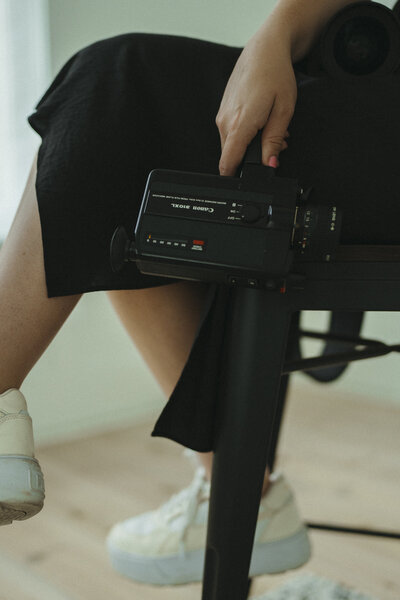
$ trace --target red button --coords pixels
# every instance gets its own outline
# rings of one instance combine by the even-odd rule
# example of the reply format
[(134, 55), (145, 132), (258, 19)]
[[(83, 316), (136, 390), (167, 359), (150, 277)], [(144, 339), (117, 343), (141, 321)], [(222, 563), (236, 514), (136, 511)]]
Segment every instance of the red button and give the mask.
[(204, 241), (202, 240), (193, 240), (193, 244), (200, 245), (204, 245)]

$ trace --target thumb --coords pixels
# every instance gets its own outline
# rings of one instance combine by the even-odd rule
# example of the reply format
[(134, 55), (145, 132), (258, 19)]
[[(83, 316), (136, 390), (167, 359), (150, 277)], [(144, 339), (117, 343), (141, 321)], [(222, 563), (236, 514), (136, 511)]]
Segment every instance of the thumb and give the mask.
[[(287, 133), (287, 129), (292, 118), (294, 110), (284, 109), (274, 104), (266, 124), (263, 130), (261, 138), (262, 152), (262, 164), (268, 165), (270, 159), (273, 155), (278, 159), (279, 155), (282, 150), (286, 149), (287, 145), (285, 139)], [(279, 161), (276, 165), (279, 166)]]

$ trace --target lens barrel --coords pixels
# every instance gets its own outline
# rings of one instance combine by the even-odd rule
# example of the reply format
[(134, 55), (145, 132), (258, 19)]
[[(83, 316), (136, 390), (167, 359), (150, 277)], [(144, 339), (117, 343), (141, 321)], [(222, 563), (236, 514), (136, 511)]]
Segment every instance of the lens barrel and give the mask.
[(325, 73), (334, 78), (353, 80), (362, 77), (373, 77), (391, 74), (398, 70), (400, 65), (400, 20), (390, 9), (383, 5), (375, 2), (356, 2), (345, 7), (336, 13), (327, 24), (319, 40), (310, 53), (305, 64), (307, 74), (317, 76)]
[(333, 257), (340, 240), (342, 213), (336, 206), (330, 206), (306, 204), (298, 207), (293, 239), (293, 247), (297, 256), (305, 260), (329, 262)]

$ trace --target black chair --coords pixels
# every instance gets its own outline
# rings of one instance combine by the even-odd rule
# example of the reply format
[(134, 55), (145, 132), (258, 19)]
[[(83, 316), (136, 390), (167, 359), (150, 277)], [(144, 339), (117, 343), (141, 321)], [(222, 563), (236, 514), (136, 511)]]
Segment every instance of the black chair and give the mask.
[[(302, 281), (283, 289), (272, 290), (237, 287), (232, 292), (224, 340), (224, 369), (221, 376), (209, 516), (202, 600), (245, 600), (250, 592), (248, 574), (263, 480), (266, 465), (273, 467), (289, 374), (297, 370), (305, 371), (322, 382), (338, 377), (350, 361), (380, 356), (392, 351), (400, 352), (400, 344), (391, 347), (374, 340), (359, 339), (363, 311), (400, 311), (400, 233), (396, 239), (385, 237), (385, 225), (380, 223), (381, 237), (374, 235), (373, 224), (362, 242), (341, 243), (333, 263), (308, 262), (301, 265)], [(372, 86), (371, 72), (377, 75), (375, 83), (378, 96), (380, 84), (385, 85), (385, 77), (400, 80), (400, 24), (394, 13), (378, 4), (365, 2), (350, 7), (331, 22), (304, 64), (305, 73), (317, 75), (322, 68), (340, 81), (363, 79), (363, 72), (346, 70), (345, 60), (355, 68), (368, 58), (368, 41), (363, 40), (358, 27), (367, 24), (367, 30), (375, 16), (386, 15), (374, 30), (374, 24), (368, 31), (377, 41), (374, 66), (366, 71)], [(332, 310), (331, 328), (328, 334), (314, 334), (299, 330), (299, 315), (302, 310)], [(299, 350), (300, 335), (311, 335), (327, 340), (323, 356), (302, 360)], [(391, 45), (392, 53), (385, 55), (385, 37), (382, 32), (386, 25), (393, 27), (395, 43)], [(351, 38), (356, 51), (353, 57), (340, 53)], [(371, 169), (370, 176), (379, 179), (380, 174)], [(398, 214), (400, 203), (400, 185), (398, 205), (392, 209)], [(393, 217), (387, 214), (381, 216), (387, 222)], [(285, 159), (282, 155), (281, 167), (285, 167)], [(382, 190), (386, 180), (382, 174)], [(349, 26), (348, 15), (354, 19)]]

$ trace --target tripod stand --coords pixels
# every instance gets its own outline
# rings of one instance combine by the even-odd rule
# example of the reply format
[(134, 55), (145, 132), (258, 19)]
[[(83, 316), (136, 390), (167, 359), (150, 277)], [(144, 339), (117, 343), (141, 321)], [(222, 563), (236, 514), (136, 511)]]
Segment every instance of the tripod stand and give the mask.
[[(310, 263), (304, 268), (306, 277), (301, 289), (288, 290), (284, 293), (244, 288), (234, 289), (224, 342), (224, 370), (222, 374), (214, 460), (213, 465), (202, 600), (244, 600), (248, 597), (249, 585), (248, 574), (263, 480), (266, 464), (273, 464), (287, 382), (287, 374), (294, 371), (345, 363), (349, 361), (383, 355), (391, 351), (400, 351), (400, 345), (389, 347), (379, 342), (343, 336), (342, 343), (364, 348), (315, 359), (293, 360), (285, 363), (286, 349), (293, 345), (296, 337), (296, 328), (290, 329), (291, 318), (300, 310), (331, 310), (355, 312), (367, 310), (400, 311), (400, 247), (352, 246), (339, 248), (338, 262), (330, 264)], [(340, 336), (332, 334), (331, 339), (339, 340)], [(230, 526), (235, 522), (235, 530)]]

